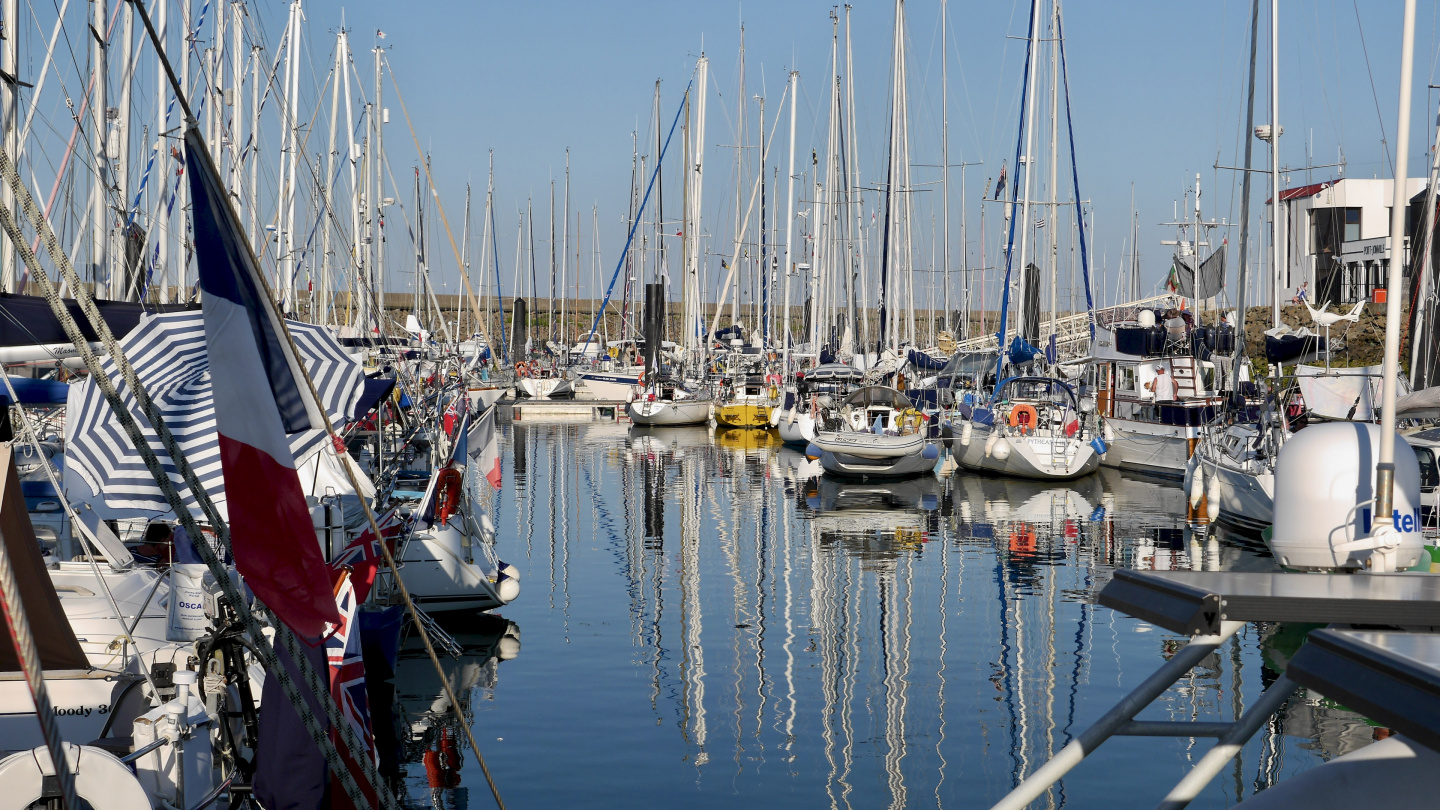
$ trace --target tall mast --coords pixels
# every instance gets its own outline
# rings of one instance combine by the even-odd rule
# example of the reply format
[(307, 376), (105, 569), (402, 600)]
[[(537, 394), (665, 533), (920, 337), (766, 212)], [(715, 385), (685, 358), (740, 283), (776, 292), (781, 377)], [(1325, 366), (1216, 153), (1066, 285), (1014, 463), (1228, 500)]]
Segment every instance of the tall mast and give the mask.
[[(3, 0), (0, 11), (3, 16), (4, 38), (0, 45), (0, 70), (7, 76), (15, 78), (18, 74), (18, 49), (19, 45), (18, 0)], [(20, 87), (12, 81), (0, 82), (0, 125), (3, 129), (3, 142), (5, 150), (11, 156), (18, 156), (19, 112), (18, 96)], [(0, 246), (0, 291), (16, 292), (19, 280), (16, 270), (16, 257), (14, 245), (7, 238)], [(8, 184), (0, 184), (0, 202), (10, 211), (16, 210), (13, 191)]]
[[(845, 70), (847, 122), (848, 126), (846, 141), (849, 145), (847, 165), (848, 177), (847, 188), (853, 197), (849, 202), (854, 211), (851, 221), (854, 229), (852, 248), (856, 263), (851, 272), (854, 285), (860, 292), (858, 304), (860, 312), (866, 313), (858, 325), (862, 347), (870, 347), (870, 337), (868, 307), (868, 279), (866, 263), (867, 253), (864, 246), (864, 204), (859, 192), (859, 158), (855, 147), (857, 127), (853, 77), (854, 73), (850, 17), (851, 7), (848, 3), (845, 7), (846, 49), (846, 66)], [(852, 291), (852, 303), (856, 297)]]
[(108, 79), (107, 51), (102, 32), (106, 32), (108, 0), (92, 0), (92, 83), (94, 96), (91, 107), (92, 119), (92, 153), (96, 158), (96, 168), (92, 179), (94, 199), (90, 211), (92, 251), (91, 280), (98, 284), (109, 281), (109, 298), (118, 298), (123, 294), (118, 277), (110, 273), (108, 257), (109, 237), (107, 221), (109, 177), (106, 111), (108, 107), (107, 85)]
[[(322, 302), (313, 315), (316, 323), (325, 323), (327, 316), (325, 303), (331, 293), (332, 239), (333, 226), (323, 221), (325, 217), (324, 208), (333, 212), (335, 167), (337, 159), (337, 134), (342, 82), (342, 73), (347, 69), (343, 60), (344, 48), (343, 44), (344, 32), (340, 30), (337, 34), (335, 63), (332, 72), (332, 92), (325, 171), (322, 187), (324, 194), (322, 202), (322, 247), (320, 255), (321, 269), (321, 283), (317, 292), (317, 301)], [(347, 152), (349, 138), (347, 121)]]
[[(796, 93), (799, 73), (793, 69), (789, 75), (790, 116), (789, 121), (789, 151), (787, 165), (787, 173), (785, 245), (785, 266), (783, 275), (785, 291), (780, 338), (782, 342), (782, 374), (788, 373), (791, 329), (791, 298), (795, 268), (793, 242), (795, 195), (794, 191), (795, 181), (794, 167), (796, 120)], [(832, 67), (834, 61), (832, 45)]]
[[(741, 204), (742, 189), (746, 185), (743, 181), (745, 138), (747, 130), (745, 124), (746, 101), (745, 88), (745, 30), (743, 22), (740, 27), (740, 37), (738, 66), (739, 72), (738, 84), (736, 129), (737, 135), (735, 176), (736, 176), (734, 216), (734, 242), (738, 247), (743, 231)], [(729, 268), (734, 279), (734, 287), (731, 299), (731, 323), (735, 325), (739, 311), (740, 285), (741, 274), (737, 268)], [(741, 254), (737, 252), (731, 260), (738, 263)]]
[(1391, 240), (1391, 259), (1387, 275), (1386, 329), (1384, 345), (1382, 419), (1376, 478), (1375, 527), (1373, 537), (1388, 534), (1394, 544), (1399, 542), (1392, 509), (1395, 465), (1396, 409), (1398, 390), (1402, 281), (1404, 262), (1404, 232), (1409, 196), (1407, 188), (1414, 46), (1415, 0), (1406, 0), (1404, 11), (1396, 152), (1390, 228)]
[(375, 327), (378, 331), (383, 331), (385, 318), (385, 285), (386, 281), (383, 180), (385, 169), (385, 160), (383, 144), (383, 126), (389, 115), (382, 102), (382, 62), (384, 50), (378, 44), (374, 49), (374, 104), (372, 117), (373, 137), (372, 143), (373, 165), (372, 181), (374, 190), (372, 201), (372, 219), (374, 259), (372, 274), (373, 294), (376, 300)]
[(1058, 238), (1059, 234), (1058, 211), (1058, 123), (1059, 103), (1058, 44), (1056, 40), (1060, 33), (1058, 22), (1059, 0), (1052, 0), (1050, 61), (1051, 65), (1051, 112), (1049, 177), (1048, 192), (1051, 216), (1047, 224), (1048, 240), (1050, 247), (1050, 334), (1055, 334), (1057, 322), (1058, 284)]
[(689, 253), (684, 296), (684, 309), (686, 320), (682, 331), (684, 348), (688, 351), (699, 344), (698, 326), (702, 318), (703, 296), (700, 275), (700, 250), (704, 155), (706, 124), (706, 101), (708, 90), (708, 59), (703, 52), (697, 61), (694, 149), (690, 165), (686, 167), (690, 180), (690, 193), (689, 220), (684, 227), (684, 234), (688, 242)]
[(1282, 261), (1280, 229), (1281, 190), (1279, 172), (1278, 141), (1281, 131), (1279, 124), (1278, 96), (1279, 88), (1278, 20), (1279, 0), (1271, 0), (1271, 84), (1270, 147), (1272, 194), (1271, 208), (1272, 314), (1272, 328), (1280, 326), (1280, 306)]
[(951, 308), (950, 293), (951, 287), (950, 264), (950, 203), (949, 174), (950, 162), (948, 156), (948, 36), (946, 24), (947, 14), (947, 0), (941, 0), (941, 11), (940, 34), (942, 45), (942, 196), (943, 235), (942, 246), (944, 322), (947, 332), (951, 327)]
[[(569, 280), (568, 248), (569, 244), (570, 179), (570, 151), (567, 146), (565, 156), (565, 181), (564, 186), (562, 244), (561, 272), (562, 288), (568, 288)], [(569, 296), (562, 294), (561, 307), (561, 321), (559, 333), (562, 345), (569, 346), (566, 330), (566, 319), (567, 311), (566, 300)]]
[(760, 260), (757, 266), (757, 278), (760, 290), (760, 301), (759, 320), (762, 332), (762, 344), (768, 349), (770, 344), (769, 275), (767, 248), (767, 229), (765, 220), (767, 209), (765, 174), (767, 167), (767, 142), (765, 128), (764, 97), (758, 96), (758, 124), (760, 159), (760, 210), (759, 214)]
[(892, 346), (898, 346), (898, 341), (894, 333), (893, 303), (890, 277), (894, 269), (893, 255), (895, 238), (896, 206), (895, 202), (896, 164), (898, 157), (897, 140), (899, 133), (898, 119), (902, 114), (899, 97), (903, 55), (901, 43), (903, 39), (903, 0), (896, 0), (892, 49), (892, 75), (887, 164), (887, 174), (884, 186), (884, 217), (882, 238), (880, 278), (878, 297), (880, 329), (878, 352), (888, 339)]
[(299, 64), (301, 33), (301, 0), (293, 0), (290, 9), (290, 19), (286, 34), (286, 59), (282, 122), (282, 150), (277, 213), (279, 218), (277, 226), (279, 270), (283, 311), (289, 315), (294, 315), (294, 293), (296, 268), (294, 246), (294, 231), (297, 165), (299, 142), (298, 100), (299, 96)]
[[(462, 277), (462, 286), (467, 283), (470, 275), (471, 257), (470, 245), (471, 215), (471, 187), (467, 182), (465, 201), (461, 248), (461, 262), (460, 273)], [(457, 297), (457, 306), (456, 339), (458, 343), (464, 336), (463, 326), (464, 308), (464, 301)], [(477, 328), (479, 324), (479, 312), (472, 312), (472, 318)]]
[[(1027, 105), (1026, 121), (1025, 150), (1020, 161), (1024, 164), (1025, 179), (1019, 228), (1021, 234), (1019, 260), (1019, 277), (1017, 303), (1016, 334), (1023, 337), (1026, 333), (1027, 298), (1029, 293), (1027, 282), (1029, 275), (1027, 271), (1030, 200), (1035, 132), (1034, 115), (1037, 95), (1033, 80), (1028, 90), (1029, 99), (1021, 101)], [(1031, 23), (1028, 72), (1031, 77), (1035, 76), (1038, 53), (1038, 33), (1039, 13), (1031, 13)], [(1017, 166), (1017, 176), (1021, 167)]]
[(557, 281), (555, 210), (555, 184), (552, 176), (550, 183), (549, 208), (549, 225), (550, 231), (549, 246), (550, 252), (549, 263), (550, 275), (548, 313), (549, 338), (554, 339), (556, 335), (556, 296)]

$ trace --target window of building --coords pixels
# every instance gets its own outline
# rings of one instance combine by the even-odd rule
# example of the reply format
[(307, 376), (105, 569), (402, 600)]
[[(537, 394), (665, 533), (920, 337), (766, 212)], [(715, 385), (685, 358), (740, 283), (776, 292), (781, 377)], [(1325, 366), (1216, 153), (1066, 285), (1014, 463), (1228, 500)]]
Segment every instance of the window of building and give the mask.
[(1361, 237), (1361, 209), (1357, 208), (1346, 208), (1344, 218), (1344, 241), (1358, 241)]

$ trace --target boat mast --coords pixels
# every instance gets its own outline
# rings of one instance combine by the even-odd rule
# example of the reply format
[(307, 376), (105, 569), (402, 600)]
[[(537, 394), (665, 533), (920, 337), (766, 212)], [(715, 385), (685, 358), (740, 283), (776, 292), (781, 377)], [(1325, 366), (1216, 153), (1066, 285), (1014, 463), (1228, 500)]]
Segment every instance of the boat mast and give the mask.
[(375, 327), (377, 335), (383, 331), (385, 315), (385, 286), (386, 278), (385, 253), (383, 177), (384, 171), (383, 130), (388, 114), (382, 103), (382, 62), (384, 50), (378, 44), (374, 50), (375, 64), (375, 82), (372, 123), (374, 133), (372, 145), (374, 171), (372, 179), (375, 191), (372, 206), (374, 217), (372, 221), (375, 259), (373, 267), (372, 288), (376, 300)]
[(565, 179), (564, 186), (561, 264), (562, 296), (561, 305), (561, 315), (559, 332), (561, 345), (567, 349), (570, 345), (566, 332), (567, 316), (567, 307), (566, 300), (569, 294), (563, 294), (569, 283), (569, 265), (568, 260), (570, 193), (570, 150), (567, 146), (565, 153)]
[[(739, 247), (743, 237), (744, 227), (741, 209), (741, 197), (744, 184), (743, 180), (745, 140), (746, 131), (745, 122), (746, 103), (745, 86), (745, 30), (743, 22), (740, 27), (739, 59), (738, 64), (739, 76), (738, 83), (736, 128), (737, 136), (735, 177), (736, 175), (736, 191), (734, 213), (734, 243)], [(731, 299), (731, 325), (738, 323), (740, 289), (740, 274), (735, 267), (731, 267), (730, 274), (734, 280), (733, 295)], [(740, 254), (738, 250), (732, 254), (732, 262), (738, 263)]]
[(942, 255), (943, 270), (942, 274), (944, 314), (943, 321), (946, 331), (950, 330), (951, 324), (950, 229), (950, 208), (948, 140), (948, 67), (947, 0), (941, 0), (940, 34), (942, 45), (942, 209), (943, 224)]
[(1269, 132), (1272, 189), (1271, 212), (1272, 329), (1280, 326), (1280, 308), (1282, 260), (1280, 230), (1281, 189), (1279, 171), (1278, 138), (1283, 132), (1278, 123), (1279, 115), (1278, 93), (1279, 89), (1278, 18), (1279, 0), (1271, 0), (1271, 110)]
[(108, 0), (92, 0), (92, 67), (91, 84), (93, 88), (92, 115), (92, 153), (96, 159), (95, 171), (92, 177), (93, 199), (89, 210), (90, 216), (92, 251), (91, 280), (98, 285), (108, 280), (110, 299), (117, 299), (123, 294), (118, 277), (109, 272), (108, 249), (109, 237), (107, 225), (107, 192), (110, 185), (108, 162), (105, 157), (108, 151), (106, 117), (108, 107), (107, 88), (108, 67), (107, 62), (107, 47), (100, 32), (106, 32)]
[[(1035, 132), (1034, 116), (1037, 95), (1033, 81), (1027, 91), (1029, 98), (1022, 101), (1027, 107), (1026, 117), (1025, 150), (1021, 158), (1025, 175), (1019, 224), (1020, 235), (1019, 272), (1017, 301), (1016, 334), (1023, 338), (1029, 325), (1026, 323), (1029, 273), (1027, 267), (1030, 224), (1029, 216), (1031, 201), (1032, 173)], [(1032, 13), (1031, 20), (1029, 59), (1029, 76), (1035, 76), (1038, 56), (1038, 14)], [(1003, 337), (1001, 335), (1002, 344), (1000, 348), (1004, 352)], [(1017, 165), (1017, 175), (1022, 167)]]
[(1051, 96), (1050, 149), (1048, 194), (1051, 215), (1047, 224), (1047, 235), (1050, 246), (1050, 281), (1049, 334), (1056, 335), (1058, 319), (1058, 238), (1059, 234), (1058, 211), (1058, 138), (1059, 82), (1058, 38), (1060, 33), (1058, 24), (1059, 0), (1052, 1), (1050, 57), (1051, 67)]
[(765, 129), (764, 96), (757, 96), (758, 110), (760, 204), (759, 217), (759, 261), (756, 266), (759, 291), (759, 307), (757, 320), (762, 332), (762, 346), (768, 349), (770, 345), (769, 276), (767, 249), (767, 238), (766, 215), (767, 207), (765, 174), (767, 167), (767, 141)]
[[(3, 42), (0, 42), (0, 70), (8, 77), (18, 77), (18, 55), (20, 28), (18, 21), (18, 0), (3, 0), (0, 11), (5, 29)], [(13, 81), (0, 82), (0, 125), (3, 129), (3, 142), (6, 153), (12, 156), (18, 155), (19, 86)], [(7, 292), (17, 292), (19, 278), (16, 269), (16, 255), (14, 245), (7, 238), (0, 246), (0, 290)], [(0, 184), (4, 186), (0, 191), (0, 202), (8, 210), (16, 210), (13, 191), (8, 184)]]
[[(846, 46), (846, 65), (845, 74), (849, 153), (846, 169), (849, 175), (848, 189), (853, 197), (848, 203), (854, 208), (854, 216), (849, 218), (853, 224), (852, 248), (856, 263), (852, 268), (852, 277), (860, 296), (858, 303), (859, 311), (866, 313), (858, 325), (862, 348), (862, 357), (870, 345), (870, 337), (868, 307), (868, 278), (864, 245), (864, 207), (859, 188), (859, 159), (856, 150), (856, 120), (853, 77), (854, 73), (850, 18), (851, 7), (848, 3), (845, 7)], [(856, 304), (854, 290), (851, 291), (852, 307)]]
[(787, 186), (785, 244), (785, 269), (783, 275), (785, 290), (783, 310), (783, 327), (779, 333), (782, 344), (782, 377), (789, 372), (789, 356), (791, 340), (792, 302), (791, 298), (793, 283), (796, 272), (793, 249), (793, 236), (795, 212), (795, 176), (794, 172), (796, 117), (796, 91), (799, 75), (798, 71), (792, 70), (789, 74), (790, 113), (789, 120), (789, 150), (787, 168)]
[(690, 178), (689, 191), (690, 195), (689, 220), (684, 226), (684, 234), (688, 241), (689, 250), (684, 301), (685, 323), (682, 331), (687, 360), (692, 349), (700, 348), (700, 336), (697, 332), (702, 318), (703, 299), (700, 275), (700, 251), (705, 134), (706, 130), (706, 101), (708, 90), (708, 59), (702, 52), (697, 62), (697, 86), (696, 90), (694, 148), (692, 159), (686, 170)]
[(1398, 544), (1399, 536), (1394, 525), (1393, 498), (1395, 463), (1396, 411), (1399, 366), (1402, 282), (1404, 263), (1404, 234), (1409, 196), (1407, 190), (1414, 46), (1415, 0), (1406, 0), (1404, 11), (1396, 153), (1390, 227), (1391, 241), (1391, 259), (1387, 274), (1386, 327), (1384, 348), (1382, 416), (1380, 434), (1379, 460), (1376, 466), (1376, 493), (1373, 537), (1387, 536)]

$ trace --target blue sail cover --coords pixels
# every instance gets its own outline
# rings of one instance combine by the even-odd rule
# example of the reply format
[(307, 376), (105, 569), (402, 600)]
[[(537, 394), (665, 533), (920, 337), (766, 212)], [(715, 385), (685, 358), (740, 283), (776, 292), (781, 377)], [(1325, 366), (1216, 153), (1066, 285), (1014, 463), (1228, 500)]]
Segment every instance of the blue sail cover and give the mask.
[(1012, 340), (1008, 350), (1008, 359), (1012, 365), (1021, 365), (1031, 362), (1041, 354), (1040, 350), (1017, 335)]
[(924, 352), (914, 349), (910, 349), (908, 353), (908, 361), (911, 366), (920, 371), (938, 371), (944, 369), (950, 358), (936, 358)]

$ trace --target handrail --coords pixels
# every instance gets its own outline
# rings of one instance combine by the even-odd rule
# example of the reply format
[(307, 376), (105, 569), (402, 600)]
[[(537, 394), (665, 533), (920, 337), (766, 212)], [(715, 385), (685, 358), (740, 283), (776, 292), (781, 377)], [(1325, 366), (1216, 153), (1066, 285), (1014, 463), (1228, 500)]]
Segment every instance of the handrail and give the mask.
[(134, 751), (120, 758), (120, 761), (125, 764), (132, 764), (140, 758), (150, 753), (171, 742), (170, 737), (160, 737), (141, 748)]

